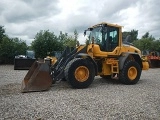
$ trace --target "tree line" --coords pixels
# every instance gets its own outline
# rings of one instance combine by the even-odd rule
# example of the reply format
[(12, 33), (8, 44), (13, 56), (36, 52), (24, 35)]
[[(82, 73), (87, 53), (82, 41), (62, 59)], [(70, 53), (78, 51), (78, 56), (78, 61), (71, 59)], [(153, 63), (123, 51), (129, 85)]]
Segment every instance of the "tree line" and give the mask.
[(36, 58), (42, 58), (46, 57), (46, 55), (52, 56), (54, 55), (54, 51), (62, 51), (64, 50), (66, 46), (72, 47), (76, 47), (76, 42), (78, 38), (78, 33), (75, 29), (74, 34), (75, 35), (68, 35), (68, 33), (63, 33), (61, 30), (60, 33), (57, 37), (54, 33), (55, 32), (51, 32), (48, 30), (42, 30), (36, 34), (35, 39), (31, 44), (31, 48), (35, 51), (36, 55)]
[[(72, 47), (76, 47), (76, 45), (78, 38), (78, 34), (77, 30), (75, 30), (73, 35), (68, 35), (68, 33), (63, 33), (65, 32), (60, 31), (59, 35), (55, 35), (55, 33), (48, 30), (41, 30), (36, 34), (34, 39), (31, 44), (31, 46), (28, 46), (24, 40), (17, 38), (12, 38), (7, 35), (5, 31), (4, 26), (0, 26), (0, 64), (13, 64), (14, 62), (14, 57), (17, 55), (24, 55), (26, 54), (26, 50), (34, 50), (35, 52), (36, 58), (43, 58), (47, 56), (47, 55), (54, 56), (54, 51), (62, 51), (64, 50), (66, 46)], [(134, 29), (130, 31), (124, 31), (122, 35), (122, 39), (125, 40), (125, 39), (129, 34), (130, 36), (130, 41), (127, 42), (129, 42), (133, 44), (133, 45), (141, 50), (159, 51), (160, 53), (160, 39), (156, 39), (151, 35), (147, 31), (139, 40), (138, 37), (138, 30), (134, 30)]]
[(159, 39), (155, 39), (152, 35), (151, 36), (149, 32), (147, 32), (143, 35), (142, 36), (139, 40), (137, 37), (138, 37), (138, 30), (133, 30), (135, 29), (131, 30), (130, 32), (123, 32), (122, 37), (123, 41), (129, 34), (131, 37), (131, 38), (129, 42), (132, 43), (133, 43), (134, 46), (138, 48), (142, 51), (146, 50), (151, 51), (156, 51), (160, 52), (160, 37)]
[(13, 64), (14, 62), (14, 57), (17, 55), (24, 55), (26, 54), (26, 50), (34, 50), (36, 56), (34, 57), (39, 58), (43, 58), (49, 55), (53, 56), (54, 55), (54, 51), (62, 51), (64, 50), (66, 46), (73, 47), (77, 46), (76, 45), (76, 42), (78, 38), (78, 34), (77, 30), (74, 31), (74, 35), (68, 35), (68, 33), (62, 33), (64, 32), (60, 31), (59, 35), (55, 35), (54, 32), (50, 32), (49, 30), (40, 30), (35, 36), (34, 41), (32, 41), (31, 46), (28, 46), (25, 41), (18, 38), (11, 38), (7, 35), (5, 31), (4, 26), (0, 26), (0, 64)]
[(26, 42), (18, 38), (10, 38), (7, 34), (6, 36), (5, 30), (3, 26), (0, 26), (0, 63), (3, 64), (13, 64), (14, 60), (14, 56), (18, 54), (25, 54), (25, 53), (28, 48)]

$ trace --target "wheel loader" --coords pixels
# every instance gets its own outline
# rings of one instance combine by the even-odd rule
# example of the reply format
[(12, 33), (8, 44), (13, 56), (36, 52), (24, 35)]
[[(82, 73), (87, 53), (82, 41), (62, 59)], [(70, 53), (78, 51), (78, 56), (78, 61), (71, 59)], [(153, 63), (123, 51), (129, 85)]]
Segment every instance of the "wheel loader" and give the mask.
[(141, 74), (142, 70), (148, 70), (149, 66), (146, 57), (142, 56), (140, 50), (130, 44), (122, 43), (122, 26), (116, 24), (112, 24), (103, 22), (90, 27), (83, 33), (85, 34), (89, 32), (89, 41), (84, 45), (79, 45), (72, 51), (67, 47), (62, 54), (58, 59), (49, 57), (45, 58), (44, 61), (36, 61), (31, 67), (22, 82), (21, 88), (22, 92), (41, 91), (48, 90), (56, 81), (65, 80), (69, 83), (71, 87), (80, 89), (81, 88), (86, 88), (91, 85), (93, 81), (95, 76), (99, 76), (105, 79), (118, 79), (121, 83), (129, 85), (135, 84), (139, 81)]

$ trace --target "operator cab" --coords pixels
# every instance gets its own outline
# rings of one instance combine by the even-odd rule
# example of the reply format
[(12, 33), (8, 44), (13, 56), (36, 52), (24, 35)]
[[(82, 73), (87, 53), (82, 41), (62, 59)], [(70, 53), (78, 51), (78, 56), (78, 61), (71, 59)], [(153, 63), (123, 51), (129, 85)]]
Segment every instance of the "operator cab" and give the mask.
[(100, 46), (100, 50), (103, 51), (110, 52), (114, 50), (119, 44), (119, 28), (115, 26), (111, 26), (107, 25), (107, 22), (106, 24), (102, 23), (104, 24), (99, 24), (94, 26), (90, 28), (89, 27), (87, 31), (90, 31), (89, 37), (89, 41), (91, 44), (91, 42), (99, 45)]

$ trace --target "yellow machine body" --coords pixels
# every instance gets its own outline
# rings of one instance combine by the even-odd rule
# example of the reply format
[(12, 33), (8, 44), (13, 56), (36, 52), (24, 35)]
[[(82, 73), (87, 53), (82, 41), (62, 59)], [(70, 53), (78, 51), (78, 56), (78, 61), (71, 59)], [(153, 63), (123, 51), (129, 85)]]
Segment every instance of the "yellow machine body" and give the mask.
[(74, 88), (85, 88), (89, 86), (93, 81), (95, 76), (100, 76), (106, 79), (119, 79), (122, 83), (127, 84), (135, 84), (139, 81), (141, 74), (141, 70), (149, 70), (149, 65), (146, 58), (141, 55), (141, 51), (137, 48), (130, 44), (126, 42), (128, 44), (124, 44), (122, 40), (122, 26), (116, 24), (112, 24), (103, 22), (103, 23), (98, 24), (88, 28), (85, 32), (90, 31), (89, 39), (88, 44), (78, 46), (72, 51), (68, 52), (67, 48), (59, 59), (57, 59), (54, 57), (47, 57), (48, 62), (46, 59), (43, 63), (35, 62), (31, 68), (22, 82), (22, 92), (36, 91), (47, 90), (51, 85), (55, 81), (63, 80), (67, 80), (70, 85)]

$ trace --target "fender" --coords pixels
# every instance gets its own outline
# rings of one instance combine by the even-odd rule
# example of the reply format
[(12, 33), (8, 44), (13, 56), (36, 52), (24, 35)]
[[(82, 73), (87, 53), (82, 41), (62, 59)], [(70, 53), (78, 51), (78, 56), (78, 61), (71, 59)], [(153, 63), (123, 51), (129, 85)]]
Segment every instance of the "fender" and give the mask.
[(95, 70), (95, 75), (99, 74), (98, 73), (98, 68), (97, 64), (92, 58), (92, 57), (85, 53), (80, 53), (78, 54), (74, 57), (79, 58), (83, 58), (87, 59), (91, 62), (93, 63)]
[(143, 67), (141, 58), (140, 58), (139, 54), (130, 52), (124, 52), (120, 55), (119, 60), (119, 69), (122, 70), (124, 64), (129, 55), (132, 55), (135, 60), (140, 66), (142, 68)]

